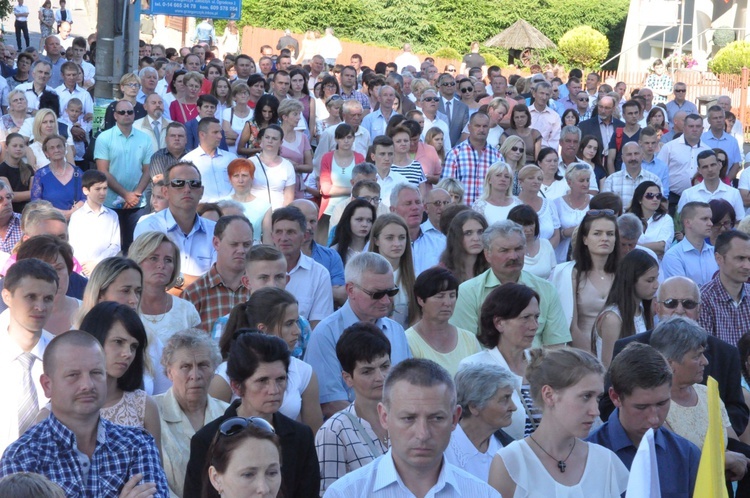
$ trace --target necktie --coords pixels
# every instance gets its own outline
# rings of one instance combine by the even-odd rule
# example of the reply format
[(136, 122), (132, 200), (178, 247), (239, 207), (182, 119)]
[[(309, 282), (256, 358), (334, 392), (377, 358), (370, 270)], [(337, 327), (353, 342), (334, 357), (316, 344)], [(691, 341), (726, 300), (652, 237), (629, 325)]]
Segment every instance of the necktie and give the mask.
[(158, 143), (160, 148), (161, 147), (160, 142), (160, 128), (159, 121), (153, 121), (152, 125), (153, 131), (157, 141), (157, 145)]
[(449, 127), (451, 122), (452, 117), (451, 112), (451, 102), (449, 101), (447, 101), (445, 106), (447, 115), (448, 117), (448, 121)]
[(66, 21), (67, 19), (67, 14), (65, 9), (61, 10), (61, 19), (62, 21)]
[(35, 358), (31, 353), (26, 352), (21, 354), (18, 359), (23, 369), (23, 378), (21, 384), (21, 396), (19, 400), (18, 410), (19, 435), (23, 434), (32, 424), (39, 412), (37, 395), (31, 371)]

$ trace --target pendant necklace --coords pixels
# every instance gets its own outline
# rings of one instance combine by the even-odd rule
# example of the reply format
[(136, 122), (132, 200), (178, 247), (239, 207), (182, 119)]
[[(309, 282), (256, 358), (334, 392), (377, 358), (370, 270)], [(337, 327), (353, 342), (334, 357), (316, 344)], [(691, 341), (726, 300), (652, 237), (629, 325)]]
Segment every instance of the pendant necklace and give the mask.
[(553, 459), (557, 461), (557, 466), (562, 474), (565, 472), (567, 466), (566, 463), (575, 447), (576, 443), (576, 439), (574, 439), (574, 443), (567, 457), (563, 460), (558, 460), (545, 450), (533, 437), (534, 436), (529, 435), (529, 438), (548, 456)]

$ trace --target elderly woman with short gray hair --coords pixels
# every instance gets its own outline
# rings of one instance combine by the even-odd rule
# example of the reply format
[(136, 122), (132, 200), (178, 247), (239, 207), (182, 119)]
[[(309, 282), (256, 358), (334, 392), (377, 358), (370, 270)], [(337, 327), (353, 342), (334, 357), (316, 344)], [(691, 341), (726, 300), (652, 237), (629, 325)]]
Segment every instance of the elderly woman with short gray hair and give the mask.
[(487, 482), (492, 459), (499, 449), (514, 440), (502, 431), (503, 440), (499, 439), (497, 431), (511, 424), (513, 414), (518, 408), (512, 399), (517, 383), (515, 376), (508, 370), (498, 365), (474, 363), (461, 365), (455, 377), (456, 390), (458, 395), (457, 402), (462, 408), (461, 420), (452, 433), (450, 442), (444, 454), (447, 461), (470, 473), (483, 481)]
[(190, 454), (190, 442), (193, 435), (206, 424), (222, 416), (229, 405), (208, 395), (208, 389), (217, 367), (221, 362), (221, 356), (217, 345), (210, 336), (197, 329), (189, 329), (175, 333), (168, 341), (163, 351), (161, 362), (166, 374), (173, 384), (167, 392), (153, 397), (159, 409), (161, 424), (161, 442), (164, 469), (172, 495), (183, 496), (186, 470)]

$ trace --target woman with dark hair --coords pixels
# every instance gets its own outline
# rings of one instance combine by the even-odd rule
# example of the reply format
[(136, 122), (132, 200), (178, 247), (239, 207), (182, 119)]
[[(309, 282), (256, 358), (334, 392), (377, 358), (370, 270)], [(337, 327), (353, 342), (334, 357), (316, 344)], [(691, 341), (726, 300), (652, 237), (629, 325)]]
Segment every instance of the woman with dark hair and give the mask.
[(710, 235), (707, 241), (712, 245), (715, 245), (716, 240), (719, 235), (728, 231), (733, 230), (737, 223), (735, 210), (729, 202), (723, 199), (711, 199), (708, 203), (711, 208), (712, 215), (711, 220), (713, 224)]
[(587, 351), (591, 351), (591, 331), (598, 315), (605, 306), (605, 302), (613, 283), (619, 260), (620, 241), (616, 218), (612, 210), (589, 210), (584, 217), (577, 231), (572, 250), (572, 261), (558, 265), (550, 279), (559, 291), (562, 307), (570, 326), (573, 346)]
[(302, 104), (303, 108), (302, 114), (305, 120), (308, 124), (308, 129), (311, 135), (311, 142), (314, 137), (316, 128), (316, 105), (315, 100), (311, 98), (308, 86), (308, 74), (304, 69), (298, 68), (290, 70), (290, 87), (289, 94), (292, 98), (297, 100)]
[(321, 159), (319, 176), (321, 199), (319, 217), (330, 216), (338, 204), (351, 196), (351, 177), (354, 166), (365, 161), (364, 156), (353, 150), (355, 138), (354, 130), (350, 125), (343, 123), (334, 130), (334, 138), (336, 142), (336, 149), (327, 153)]
[(316, 99), (316, 109), (320, 109), (321, 112), (318, 113), (317, 119), (322, 120), (326, 120), (329, 115), (328, 105), (333, 96), (338, 96), (338, 100), (342, 100), (340, 94), (340, 87), (336, 76), (330, 75), (325, 76), (320, 83), (321, 87), (321, 94), (319, 99)]
[(463, 359), (482, 351), (474, 333), (455, 327), (449, 323), (456, 305), (459, 283), (455, 276), (446, 268), (434, 267), (423, 271), (415, 281), (414, 292), (421, 316), (420, 320), (405, 331), (410, 350), (415, 358), (424, 358), (434, 361), (446, 369), (453, 376), (457, 373), (459, 364)]
[(252, 195), (267, 199), (273, 210), (281, 207), (286, 206), (294, 200), (296, 181), (296, 173), (292, 163), (280, 155), (281, 144), (283, 140), (284, 132), (278, 124), (271, 124), (259, 131), (258, 137), (260, 152), (249, 159), (255, 165), (255, 174), (253, 180)]
[(105, 301), (98, 304), (88, 312), (81, 323), (79, 328), (94, 336), (102, 345), (106, 359), (107, 387), (106, 400), (101, 410), (102, 417), (117, 424), (144, 428), (153, 436), (158, 447), (160, 447), (161, 429), (157, 405), (141, 388), (143, 381), (146, 351), (148, 344), (146, 332), (136, 311), (125, 305), (110, 301)]
[(591, 348), (607, 368), (612, 360), (614, 345), (618, 339), (644, 332), (653, 328), (653, 319), (651, 305), (659, 284), (658, 280), (659, 266), (657, 261), (645, 251), (635, 249), (629, 253), (619, 262), (612, 287), (606, 300), (604, 309), (598, 315), (591, 333)]
[(169, 113), (172, 120), (177, 121), (184, 124), (198, 116), (198, 109), (197, 102), (203, 83), (203, 76), (198, 72), (190, 71), (183, 76), (184, 91), (183, 95), (170, 104)]
[(545, 280), (549, 278), (557, 263), (555, 256), (555, 250), (547, 239), (539, 238), (539, 219), (537, 214), (530, 206), (524, 205), (518, 205), (512, 209), (508, 215), (508, 219), (517, 223), (522, 226), (526, 239), (526, 252), (523, 270), (531, 273)]
[(651, 127), (657, 131), (658, 144), (662, 135), (669, 132), (669, 125), (667, 121), (666, 112), (664, 109), (658, 106), (654, 105), (646, 117), (646, 125)]
[(514, 106), (511, 112), (510, 123), (510, 128), (506, 129), (501, 137), (499, 147), (503, 144), (508, 137), (513, 136), (518, 136), (523, 140), (525, 147), (525, 159), (522, 164), (533, 163), (537, 158), (541, 150), (542, 136), (539, 131), (531, 127), (532, 122), (530, 112), (528, 106), (521, 103)]
[(561, 119), (561, 127), (570, 126), (578, 126), (580, 119), (579, 115), (577, 111), (573, 109), (568, 109), (563, 112)]
[[(223, 422), (210, 445), (206, 458), (208, 477), (203, 482), (202, 498), (244, 498), (248, 496), (257, 496), (263, 498), (275, 498), (281, 496), (282, 477), (280, 437), (276, 435), (273, 427), (262, 419), (235, 417)], [(242, 472), (247, 468), (251, 468), (255, 471), (251, 473)]]
[(541, 184), (540, 191), (544, 197), (551, 201), (564, 195), (568, 191), (569, 187), (563, 176), (559, 173), (559, 156), (556, 149), (549, 147), (543, 147), (540, 151), (537, 157), (536, 163), (542, 171), (543, 175), (542, 186)]
[(732, 185), (732, 181), (727, 175), (729, 167), (728, 160), (728, 156), (726, 152), (722, 149), (718, 148), (714, 148), (713, 151), (715, 152), (717, 160), (721, 166), (720, 170), (719, 177), (722, 181), (728, 185)]
[(518, 440), (534, 432), (541, 419), (541, 413), (534, 406), (526, 377), (526, 370), (528, 363), (526, 352), (532, 345), (537, 331), (540, 312), (540, 297), (534, 290), (522, 284), (507, 283), (495, 288), (486, 298), (481, 308), (478, 341), (487, 349), (462, 360), (461, 365), (468, 363), (486, 363), (499, 365), (513, 373), (516, 379), (516, 386), (512, 398), (518, 409), (513, 415), (511, 425), (504, 429), (512, 438)]
[[(674, 223), (672, 217), (668, 214), (662, 202), (664, 200), (660, 187), (653, 181), (644, 181), (637, 186), (634, 192), (630, 207), (629, 212), (636, 215), (644, 224), (643, 233), (639, 239), (638, 244), (652, 250), (661, 258), (671, 245), (674, 238)], [(732, 206), (728, 204), (730, 212), (734, 213)]]
[(450, 223), (446, 238), (446, 247), (440, 258), (440, 264), (452, 272), (460, 284), (486, 271), (489, 267), (484, 252), (482, 236), (488, 225), (483, 215), (472, 210), (467, 210), (457, 214)]
[(212, 86), (210, 94), (215, 97), (216, 97), (219, 102), (214, 117), (217, 119), (222, 120), (224, 110), (232, 108), (234, 104), (233, 102), (231, 85), (229, 81), (226, 77), (222, 76), (213, 80)]
[(169, 116), (169, 110), (171, 103), (179, 99), (183, 99), (185, 94), (186, 89), (184, 83), (184, 78), (187, 73), (187, 71), (183, 69), (179, 69), (174, 72), (168, 87), (169, 91), (164, 93), (164, 101), (165, 117)]
[(227, 372), (233, 391), (240, 397), (232, 403), (223, 416), (206, 425), (193, 436), (191, 443), (190, 459), (187, 467), (184, 498), (199, 498), (203, 484), (209, 477), (203, 473), (207, 467), (207, 450), (224, 422), (235, 417), (247, 418), (256, 417), (271, 425), (280, 439), (283, 464), (280, 474), (286, 497), (319, 498), (320, 482), (320, 472), (311, 429), (287, 417), (279, 412), (287, 385), (290, 360), (289, 347), (281, 338), (264, 334), (257, 330), (241, 329), (235, 332), (236, 337), (230, 348), (227, 363)]
[[(251, 300), (234, 307), (220, 337), (219, 344), (224, 360), (228, 357), (236, 332), (241, 329), (256, 329), (263, 333), (282, 338), (292, 352), (300, 342), (299, 310), (297, 300), (287, 291), (273, 287), (267, 287), (255, 291)], [(318, 383), (316, 375), (308, 364), (292, 356), (289, 365), (287, 385), (283, 402), (279, 411), (291, 419), (297, 420), (317, 431), (323, 421), (318, 398)], [(216, 370), (217, 375), (212, 381), (209, 393), (218, 399), (229, 402), (239, 398), (232, 391), (230, 380), (227, 374), (227, 364), (225, 360)]]
[(247, 103), (250, 108), (254, 110), (257, 108), (257, 104), (259, 100), (265, 93), (267, 83), (261, 74), (255, 73), (253, 72), (248, 79), (247, 83), (249, 90), (249, 98)]
[(260, 132), (271, 125), (278, 125), (279, 119), (278, 114), (279, 100), (274, 96), (269, 94), (263, 96), (258, 100), (251, 119), (245, 123), (237, 145), (237, 154), (249, 157), (256, 155), (261, 151), (260, 140)]
[(582, 137), (576, 157), (579, 158), (590, 167), (594, 174), (591, 178), (590, 190), (596, 191), (600, 191), (600, 181), (606, 177), (606, 171), (600, 160), (600, 150), (602, 146), (597, 138), (592, 135), (586, 135)]
[(367, 245), (369, 240), (373, 225), (377, 217), (377, 213), (375, 208), (369, 201), (362, 199), (355, 199), (346, 206), (339, 222), (336, 227), (331, 247), (333, 250), (337, 251), (345, 265), (350, 258), (363, 251)]

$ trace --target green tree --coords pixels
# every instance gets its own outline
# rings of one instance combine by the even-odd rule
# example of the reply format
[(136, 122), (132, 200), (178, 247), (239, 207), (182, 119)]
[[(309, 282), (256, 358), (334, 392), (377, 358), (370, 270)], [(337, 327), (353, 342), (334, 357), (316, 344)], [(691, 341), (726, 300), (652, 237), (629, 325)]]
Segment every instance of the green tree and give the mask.
[(739, 40), (731, 43), (719, 50), (714, 58), (708, 64), (709, 69), (716, 74), (740, 74), (743, 67), (750, 67), (750, 42)]
[(558, 47), (561, 54), (567, 58), (570, 62), (588, 69), (598, 69), (600, 65), (605, 59), (609, 51), (609, 41), (605, 35), (590, 26), (580, 26), (565, 33), (560, 39), (558, 43)]

